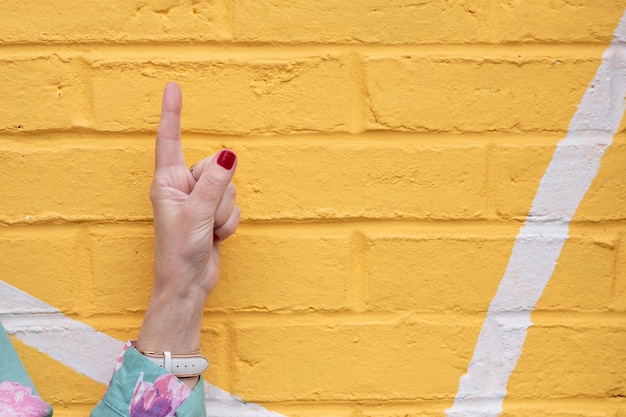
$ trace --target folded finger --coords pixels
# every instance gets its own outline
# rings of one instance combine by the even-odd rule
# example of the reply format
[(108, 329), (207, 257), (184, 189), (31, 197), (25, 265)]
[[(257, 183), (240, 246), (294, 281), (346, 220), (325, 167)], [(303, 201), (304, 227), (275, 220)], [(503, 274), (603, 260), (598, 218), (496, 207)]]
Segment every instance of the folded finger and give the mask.
[(240, 222), (240, 209), (238, 206), (234, 206), (229, 218), (219, 227), (215, 228), (213, 232), (215, 238), (217, 236), (218, 241), (222, 241), (234, 234)]
[(217, 208), (232, 180), (237, 164), (237, 159), (235, 154), (229, 150), (222, 150), (219, 154), (207, 163), (194, 186), (187, 202), (189, 205), (189, 210), (199, 216), (196, 220), (202, 223), (210, 224), (214, 225), (215, 215)]
[(215, 213), (215, 217), (214, 228), (218, 228), (225, 223), (230, 217), (234, 207), (235, 207), (236, 193), (236, 188), (234, 184), (230, 183), (224, 192), (222, 198), (218, 204)]
[(195, 181), (197, 182), (201, 176), (207, 166), (215, 156), (211, 156), (201, 160), (195, 164), (193, 166), (190, 170), (191, 173)]

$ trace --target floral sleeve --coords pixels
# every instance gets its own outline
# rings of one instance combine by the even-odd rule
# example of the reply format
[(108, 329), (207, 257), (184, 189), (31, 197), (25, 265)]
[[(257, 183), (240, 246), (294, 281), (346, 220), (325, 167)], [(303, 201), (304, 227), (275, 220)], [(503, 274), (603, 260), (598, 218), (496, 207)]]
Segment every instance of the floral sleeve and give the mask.
[(11, 417), (48, 417), (52, 416), (52, 409), (38, 394), (31, 380), (23, 366), (1, 323), (0, 324), (0, 415)]
[[(91, 417), (118, 417), (122, 416), (135, 417), (197, 417), (206, 416), (202, 377), (192, 391), (177, 378), (156, 365), (137, 351), (129, 341), (118, 361), (113, 377), (104, 396), (91, 413)], [(0, 417), (52, 417), (53, 410), (38, 394), (3, 327), (0, 322)]]
[(105, 395), (92, 412), (91, 417), (118, 417), (122, 416), (137, 417), (197, 417), (206, 415), (202, 377), (192, 391), (177, 378), (156, 365), (141, 354), (135, 349), (132, 342), (128, 342), (119, 360), (114, 374)]

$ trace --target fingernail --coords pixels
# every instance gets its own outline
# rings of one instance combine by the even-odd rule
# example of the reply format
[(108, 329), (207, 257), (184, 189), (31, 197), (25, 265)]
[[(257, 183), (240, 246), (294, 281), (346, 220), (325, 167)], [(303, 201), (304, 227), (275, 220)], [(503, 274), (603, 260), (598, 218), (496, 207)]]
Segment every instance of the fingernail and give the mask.
[(223, 150), (219, 155), (217, 161), (218, 165), (222, 167), (227, 170), (231, 170), (233, 166), (236, 159), (236, 156), (232, 151), (228, 150)]

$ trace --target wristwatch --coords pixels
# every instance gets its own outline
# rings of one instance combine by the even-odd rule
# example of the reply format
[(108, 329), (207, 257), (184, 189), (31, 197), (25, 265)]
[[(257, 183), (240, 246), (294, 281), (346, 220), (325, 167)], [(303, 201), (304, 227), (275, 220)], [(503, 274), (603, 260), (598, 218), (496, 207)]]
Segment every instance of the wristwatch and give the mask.
[(198, 351), (187, 354), (172, 354), (169, 350), (161, 353), (155, 352), (140, 352), (147, 358), (160, 367), (178, 377), (189, 377), (198, 376), (207, 370), (210, 363), (208, 359)]

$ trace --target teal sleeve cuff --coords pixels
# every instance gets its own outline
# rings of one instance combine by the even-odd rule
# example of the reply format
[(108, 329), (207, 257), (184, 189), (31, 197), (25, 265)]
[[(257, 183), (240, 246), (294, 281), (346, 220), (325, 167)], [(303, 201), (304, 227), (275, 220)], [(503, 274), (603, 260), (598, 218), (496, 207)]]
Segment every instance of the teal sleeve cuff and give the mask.
[(164, 416), (191, 417), (206, 416), (205, 402), (202, 377), (192, 391), (182, 382), (172, 374), (167, 372), (142, 355), (133, 347), (127, 344), (126, 349), (104, 396), (91, 413), (91, 417), (150, 416)]
[(181, 405), (176, 412), (176, 417), (206, 417), (206, 409), (204, 389), (204, 381), (201, 376), (198, 382), (192, 391), (191, 395)]
[(32, 381), (22, 363), (9, 338), (2, 324), (0, 322), (0, 399), (2, 410), (0, 410), (1, 415), (3, 411), (11, 415), (45, 417), (50, 417), (53, 413), (52, 407), (47, 404), (39, 395), (36, 390)]

